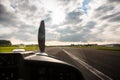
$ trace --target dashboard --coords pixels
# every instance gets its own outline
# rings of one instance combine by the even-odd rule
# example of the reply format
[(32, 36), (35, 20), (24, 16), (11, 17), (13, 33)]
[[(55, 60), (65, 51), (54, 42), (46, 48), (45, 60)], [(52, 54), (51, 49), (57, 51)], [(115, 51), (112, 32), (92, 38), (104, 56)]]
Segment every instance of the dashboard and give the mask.
[(84, 80), (84, 79), (81, 73), (78, 69), (71, 65), (67, 63), (50, 57), (46, 56), (35, 55), (27, 58), (24, 58), (21, 54), (17, 53), (0, 53), (0, 80)]
[(23, 59), (22, 55), (18, 54), (4, 53), (5, 54), (0, 54), (0, 80), (14, 80), (18, 79), (19, 76), (21, 72), (20, 73), (21, 64)]

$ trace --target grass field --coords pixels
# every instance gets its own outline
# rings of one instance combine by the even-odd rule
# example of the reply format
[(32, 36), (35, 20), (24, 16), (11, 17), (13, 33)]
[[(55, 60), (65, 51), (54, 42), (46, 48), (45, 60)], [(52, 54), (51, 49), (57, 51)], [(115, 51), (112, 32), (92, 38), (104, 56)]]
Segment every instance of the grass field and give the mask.
[[(11, 46), (1, 47), (0, 45), (0, 53), (5, 52), (12, 52), (14, 48), (15, 49), (20, 49), (21, 48), (26, 50), (24, 51), (34, 51), (39, 50), (39, 49), (37, 45), (29, 45), (31, 46), (26, 46), (22, 47), (18, 46)], [(92, 48), (100, 50), (104, 50), (113, 51), (120, 51), (120, 47), (112, 47), (98, 46), (70, 46), (68, 47), (79, 48)]]
[(25, 51), (34, 51), (39, 49), (38, 46), (34, 46), (33, 45), (29, 46), (25, 46), (23, 47), (17, 46), (11, 46), (1, 47), (0, 45), (0, 53), (5, 52), (12, 52), (14, 48), (15, 49), (25, 49)]
[(120, 47), (99, 47), (95, 49), (103, 50), (116, 51), (120, 51)]
[(113, 51), (120, 51), (120, 47), (112, 47), (100, 46), (72, 46), (70, 47), (79, 48), (92, 48), (100, 50), (104, 50)]

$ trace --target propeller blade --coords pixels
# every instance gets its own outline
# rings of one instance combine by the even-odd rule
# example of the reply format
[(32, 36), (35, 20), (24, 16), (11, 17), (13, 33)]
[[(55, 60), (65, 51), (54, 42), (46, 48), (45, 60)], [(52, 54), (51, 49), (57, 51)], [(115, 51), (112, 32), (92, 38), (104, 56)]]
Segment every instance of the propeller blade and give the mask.
[(45, 52), (45, 24), (43, 19), (40, 24), (40, 26), (38, 32), (38, 43), (40, 51), (43, 53)]

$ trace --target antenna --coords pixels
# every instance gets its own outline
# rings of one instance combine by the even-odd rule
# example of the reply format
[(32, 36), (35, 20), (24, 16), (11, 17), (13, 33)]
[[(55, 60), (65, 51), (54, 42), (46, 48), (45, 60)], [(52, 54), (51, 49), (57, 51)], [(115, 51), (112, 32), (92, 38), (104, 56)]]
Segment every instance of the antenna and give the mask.
[(44, 20), (42, 20), (40, 24), (40, 26), (38, 32), (38, 43), (41, 54), (42, 53), (46, 52), (45, 51), (45, 27)]

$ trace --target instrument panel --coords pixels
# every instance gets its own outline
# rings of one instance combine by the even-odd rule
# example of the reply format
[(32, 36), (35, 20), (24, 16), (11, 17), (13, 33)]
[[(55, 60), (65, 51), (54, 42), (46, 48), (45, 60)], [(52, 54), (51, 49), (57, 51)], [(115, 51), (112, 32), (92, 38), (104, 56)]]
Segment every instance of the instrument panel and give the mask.
[(84, 80), (82, 75), (80, 71), (76, 68), (69, 64), (47, 56), (42, 56), (34, 55), (36, 56), (29, 58), (31, 59), (23, 59), (25, 58), (21, 55), (23, 54), (15, 53), (0, 53), (0, 80)]
[(15, 53), (17, 54), (8, 53), (4, 53), (2, 54), (1, 52), (0, 57), (0, 80), (18, 80), (20, 77), (20, 73), (19, 75), (20, 71), (20, 67), (22, 63), (23, 58), (22, 55)]

